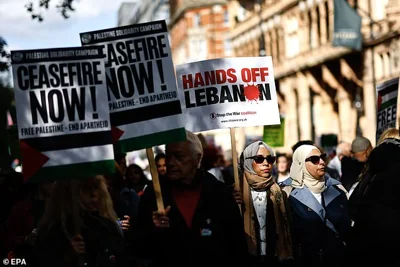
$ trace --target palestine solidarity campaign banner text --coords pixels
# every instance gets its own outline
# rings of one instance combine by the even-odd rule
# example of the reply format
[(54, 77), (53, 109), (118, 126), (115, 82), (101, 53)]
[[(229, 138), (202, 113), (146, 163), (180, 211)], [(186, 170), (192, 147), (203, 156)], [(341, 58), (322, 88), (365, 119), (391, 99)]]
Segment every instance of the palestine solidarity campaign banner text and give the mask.
[(25, 180), (34, 181), (40, 181), (44, 179), (55, 179), (85, 177), (100, 174), (110, 174), (115, 171), (113, 150), (106, 87), (104, 62), (105, 57), (101, 46), (90, 47), (64, 48), (33, 50), (11, 51), (19, 136), (23, 167), (23, 173)]
[(108, 102), (113, 133), (119, 139), (115, 146), (115, 152), (128, 152), (134, 150), (152, 147), (157, 145), (186, 140), (186, 135), (183, 123), (182, 110), (177, 92), (174, 71), (168, 37), (166, 21), (155, 21), (153, 22), (101, 30), (92, 32), (81, 33), (81, 41), (83, 45), (103, 44), (107, 56), (106, 61), (107, 89)]
[(208, 60), (179, 65), (176, 67), (178, 83), (178, 88), (185, 117), (185, 128), (194, 132), (205, 131), (214, 129), (240, 127), (280, 124), (280, 119), (276, 92), (275, 87), (273, 67), (271, 57), (243, 57), (241, 58), (231, 58)]

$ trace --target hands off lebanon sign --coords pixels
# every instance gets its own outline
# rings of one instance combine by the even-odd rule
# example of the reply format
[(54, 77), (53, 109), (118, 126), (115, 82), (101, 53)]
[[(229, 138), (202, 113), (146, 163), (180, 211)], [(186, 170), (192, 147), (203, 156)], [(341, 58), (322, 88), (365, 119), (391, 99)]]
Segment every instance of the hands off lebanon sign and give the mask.
[(156, 21), (148, 23), (139, 24), (85, 33), (81, 33), (81, 41), (83, 45), (96, 44), (103, 44), (107, 56), (106, 63), (107, 89), (108, 104), (113, 131), (113, 135), (119, 141), (115, 146), (115, 151), (126, 152), (172, 142), (186, 140), (186, 135), (182, 119), (182, 111), (176, 88), (176, 82), (169, 44), (167, 27), (165, 21)]
[(114, 172), (114, 158), (111, 134), (111, 127), (107, 105), (104, 59), (104, 55), (100, 46), (95, 47), (50, 49), (15, 51), (11, 51), (18, 123), (18, 132), (23, 163), (23, 175), (26, 180), (37, 181), (50, 178), (55, 179), (90, 176), (100, 174), (110, 174)]
[(271, 57), (245, 57), (241, 58), (232, 58), (209, 60), (179, 65), (176, 67), (178, 83), (178, 89), (185, 116), (186, 129), (197, 132), (221, 128), (241, 127), (280, 124), (280, 119), (276, 92), (275, 87), (273, 68)]

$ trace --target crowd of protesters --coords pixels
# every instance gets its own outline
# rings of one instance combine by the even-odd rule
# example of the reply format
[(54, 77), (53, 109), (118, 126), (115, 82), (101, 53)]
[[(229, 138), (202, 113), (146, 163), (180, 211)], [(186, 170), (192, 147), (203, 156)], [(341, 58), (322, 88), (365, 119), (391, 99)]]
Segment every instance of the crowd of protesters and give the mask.
[(396, 256), (397, 242), (400, 237), (400, 197), (397, 193), (400, 169), (400, 138), (398, 129), (388, 129), (382, 135), (374, 148), (366, 137), (357, 137), (350, 143), (340, 142), (333, 156), (327, 156), (327, 152), (309, 140), (303, 140), (293, 145), (291, 154), (277, 154), (272, 147), (259, 139), (248, 144), (238, 158), (238, 184), (235, 183), (234, 163), (225, 160), (223, 150), (207, 144), (202, 136), (187, 131), (187, 141), (165, 145), (165, 153), (156, 154), (155, 161), (161, 188), (164, 210), (158, 208), (156, 198), (157, 193), (141, 167), (135, 164), (127, 166), (124, 155), (116, 155), (116, 175), (51, 181), (40, 184), (23, 183), (22, 174), (6, 169), (1, 169), (0, 184), (0, 259), (24, 259), (24, 266), (42, 267), (59, 266), (131, 266), (251, 266), (272, 266), (343, 267), (371, 265), (384, 266), (400, 266), (400, 259)]

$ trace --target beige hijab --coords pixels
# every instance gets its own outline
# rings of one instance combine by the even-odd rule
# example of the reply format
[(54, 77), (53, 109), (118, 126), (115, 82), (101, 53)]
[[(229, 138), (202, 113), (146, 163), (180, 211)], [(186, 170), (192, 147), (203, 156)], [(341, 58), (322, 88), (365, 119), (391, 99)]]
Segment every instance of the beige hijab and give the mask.
[(296, 149), (293, 155), (293, 159), (292, 164), (290, 170), (290, 176), (293, 180), (291, 185), (295, 188), (304, 188), (304, 184), (311, 192), (316, 193), (322, 193), (326, 188), (325, 184), (325, 180), (323, 178), (319, 180), (313, 177), (308, 171), (305, 164), (306, 164), (305, 160), (310, 156), (311, 151), (315, 149), (319, 150), (317, 147), (309, 145), (303, 145)]

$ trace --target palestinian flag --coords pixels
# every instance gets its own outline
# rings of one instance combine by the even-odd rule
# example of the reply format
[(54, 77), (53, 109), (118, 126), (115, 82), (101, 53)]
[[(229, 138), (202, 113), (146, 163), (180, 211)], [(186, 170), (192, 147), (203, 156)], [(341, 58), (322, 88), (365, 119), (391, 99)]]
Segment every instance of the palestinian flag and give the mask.
[(22, 172), (26, 182), (40, 182), (46, 180), (73, 179), (99, 175), (106, 175), (115, 173), (112, 133), (109, 113), (105, 75), (105, 60), (102, 46), (91, 47), (75, 47), (12, 51), (11, 53), (18, 127), (18, 140), (22, 162)]
[(397, 105), (398, 88), (399, 82), (398, 83), (399, 78), (395, 78), (377, 86), (377, 91), (378, 89), (377, 96), (377, 110), (378, 112), (388, 107), (393, 105)]
[(23, 165), (23, 174), (25, 181), (34, 182), (39, 182), (45, 180), (56, 180), (95, 176), (99, 174), (103, 174), (107, 175), (115, 172), (113, 149), (110, 131), (101, 131), (99, 132), (85, 133), (35, 138), (20, 139), (20, 146)]
[(399, 78), (394, 78), (396, 79), (389, 80), (377, 86), (377, 116), (376, 141), (378, 141), (383, 132), (387, 129), (396, 127), (397, 115), (398, 88), (399, 84)]
[(144, 148), (186, 140), (186, 132), (183, 126), (181, 105), (179, 100), (175, 100), (168, 102), (144, 107), (113, 113), (110, 114), (111, 121), (113, 125), (113, 140), (117, 139), (119, 141), (113, 146), (116, 153), (138, 150)]
[(114, 153), (123, 153), (165, 144), (186, 140), (185, 124), (179, 97), (177, 91), (174, 67), (168, 34), (167, 23), (163, 20), (150, 22), (81, 33), (81, 42), (82, 46), (93, 45), (104, 45), (106, 53), (106, 76), (110, 116), (113, 139), (118, 141), (114, 143)]

